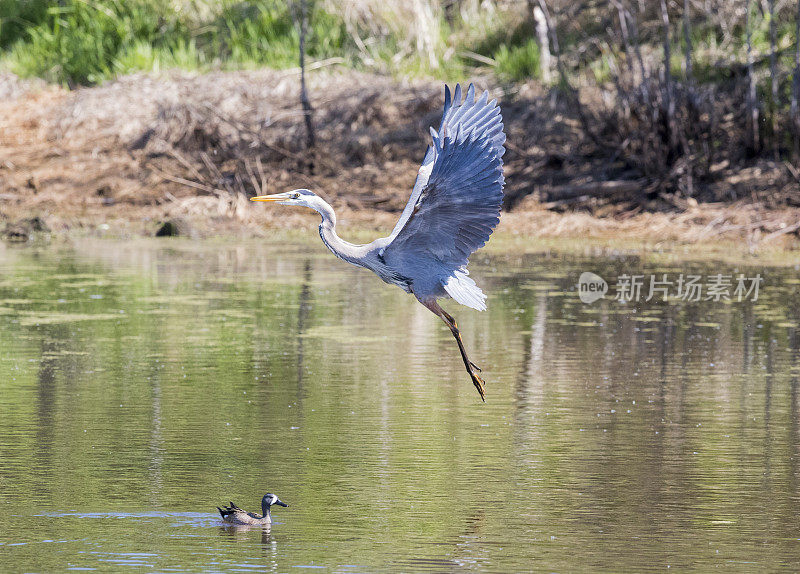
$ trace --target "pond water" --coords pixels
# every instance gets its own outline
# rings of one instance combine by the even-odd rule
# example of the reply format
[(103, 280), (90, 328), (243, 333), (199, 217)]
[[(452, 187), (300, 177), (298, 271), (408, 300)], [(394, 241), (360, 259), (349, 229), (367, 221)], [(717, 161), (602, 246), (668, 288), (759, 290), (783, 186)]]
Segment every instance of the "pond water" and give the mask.
[[(333, 258), (318, 244), (283, 249), (277, 241), (240, 244), (154, 241), (86, 242), (0, 250), (0, 570), (7, 572), (98, 571), (207, 572), (323, 570), (337, 572), (456, 571), (599, 571), (693, 569), (776, 570), (800, 565), (800, 273), (799, 269), (650, 260), (634, 255), (475, 255), (472, 272), (489, 296), (489, 311), (480, 313), (447, 302), (487, 383), (488, 401), (482, 404), (464, 369), (448, 329), (404, 292)], [(609, 295), (591, 304), (581, 303), (575, 283), (586, 270), (615, 283), (626, 274), (762, 275), (758, 300), (688, 301), (661, 297), (624, 303)], [(277, 493), (290, 507), (274, 509), (271, 529), (224, 528), (214, 507), (231, 501), (256, 512), (265, 491)]]

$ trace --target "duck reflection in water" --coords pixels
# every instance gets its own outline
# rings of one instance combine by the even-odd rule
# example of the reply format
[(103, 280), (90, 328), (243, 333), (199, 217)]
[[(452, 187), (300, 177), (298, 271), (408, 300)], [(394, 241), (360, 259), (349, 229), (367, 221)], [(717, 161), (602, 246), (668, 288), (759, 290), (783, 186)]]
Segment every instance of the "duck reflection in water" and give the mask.
[(253, 537), (252, 533), (256, 532), (260, 532), (261, 536), (261, 543), (265, 546), (265, 550), (276, 543), (271, 536), (271, 523), (267, 523), (258, 525), (238, 525), (226, 523), (219, 527), (220, 533), (225, 535), (233, 541), (240, 542), (244, 542), (253, 541)]

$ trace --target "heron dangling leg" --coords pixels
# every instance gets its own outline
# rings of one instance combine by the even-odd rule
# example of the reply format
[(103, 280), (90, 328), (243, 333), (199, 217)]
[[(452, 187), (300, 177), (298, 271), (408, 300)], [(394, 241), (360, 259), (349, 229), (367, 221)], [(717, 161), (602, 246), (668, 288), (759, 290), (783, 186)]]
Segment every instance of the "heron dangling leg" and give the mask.
[(454, 318), (441, 308), (441, 307), (435, 300), (427, 301), (420, 300), (421, 303), (444, 321), (450, 329), (458, 345), (465, 367), (481, 397), (485, 403), (485, 390), (484, 385), (485, 383), (475, 371), (481, 372), (481, 369), (474, 364), (469, 358), (465, 349), (461, 335)]

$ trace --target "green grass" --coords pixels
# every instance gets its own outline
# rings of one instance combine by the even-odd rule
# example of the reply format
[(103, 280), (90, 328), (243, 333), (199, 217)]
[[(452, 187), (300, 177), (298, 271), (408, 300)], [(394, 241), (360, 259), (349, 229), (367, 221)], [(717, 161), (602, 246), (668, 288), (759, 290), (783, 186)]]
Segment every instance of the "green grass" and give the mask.
[[(226, 1), (218, 3), (216, 16), (209, 22), (192, 22), (184, 11), (176, 10), (170, 0), (65, 0), (59, 5), (33, 0), (14, 6), (2, 5), (3, 30), (8, 29), (15, 39), (0, 43), (5, 65), (20, 76), (38, 76), (50, 81), (69, 85), (98, 83), (113, 76), (139, 70), (157, 70), (176, 67), (186, 69), (267, 66), (277, 68), (297, 66), (299, 35), (286, 3), (277, 1), (237, 2)], [(322, 58), (340, 54), (346, 50), (347, 35), (342, 20), (318, 8), (312, 14), (306, 52), (310, 58)]]
[(46, 16), (49, 3), (38, 0), (0, 0), (0, 50), (4, 49), (24, 37), (28, 28), (42, 21)]
[[(58, 3), (42, 0), (0, 0), (0, 65), (23, 77), (35, 76), (68, 86), (96, 84), (115, 76), (141, 70), (158, 71), (173, 68), (196, 70), (266, 67), (279, 69), (298, 66), (299, 35), (290, 3), (280, 0), (222, 0), (206, 3), (207, 10), (193, 9), (194, 3), (171, 0), (62, 0)], [(507, 80), (525, 80), (539, 76), (539, 48), (531, 38), (530, 23), (514, 24), (513, 18), (495, 17), (467, 23), (446, 21), (443, 17), (435, 25), (434, 62), (418, 51), (409, 31), (410, 22), (391, 22), (377, 34), (373, 24), (354, 31), (366, 44), (359, 45), (340, 12), (327, 12), (320, 1), (307, 0), (311, 6), (306, 48), (310, 60), (341, 57), (346, 65), (401, 76), (431, 76), (446, 80), (460, 80), (482, 64), (462, 54), (473, 51), (496, 61), (496, 74)]]
[[(285, 0), (49, 0), (0, 0), (0, 66), (22, 76), (35, 76), (66, 85), (92, 85), (125, 73), (175, 68), (198, 70), (266, 67), (279, 69), (298, 66), (299, 35), (290, 6), (298, 3)], [(306, 47), (309, 60), (340, 57), (347, 66), (401, 76), (430, 76), (448, 81), (461, 80), (487, 65), (469, 53), (494, 61), (493, 71), (499, 79), (513, 82), (540, 78), (540, 54), (530, 11), (513, 3), (467, 16), (446, 18), (443, 10), (436, 12), (438, 21), (432, 22), (434, 62), (417, 50), (413, 29), (417, 20), (404, 0), (357, 0), (365, 15), (347, 21), (335, 0), (307, 0), (311, 13)], [(622, 48), (612, 43), (603, 48), (607, 24), (600, 22), (595, 11), (583, 11), (571, 22), (562, 22), (559, 32), (562, 52), (571, 55), (572, 75), (591, 74), (598, 83), (607, 83), (613, 76), (608, 58), (618, 60)], [(727, 53), (740, 63), (744, 57), (745, 32), (742, 17), (732, 27), (726, 44), (718, 24), (710, 18), (697, 18), (692, 30), (694, 80), (701, 83), (724, 83), (733, 72), (723, 64)], [(647, 59), (658, 61), (660, 53), (660, 24), (653, 20), (639, 23)], [(769, 50), (768, 18), (753, 9), (753, 52), (764, 55)], [(679, 18), (673, 22), (673, 73), (681, 78), (683, 62), (683, 35)], [(779, 46), (793, 42), (794, 24), (786, 7), (777, 21)], [(792, 69), (791, 53), (786, 51), (781, 63), (782, 69)], [(583, 46), (576, 60), (575, 46)]]
[(540, 78), (541, 74), (540, 60), (541, 50), (535, 39), (535, 25), (531, 19), (527, 18), (519, 22), (514, 18), (506, 18), (501, 15), (494, 18), (494, 22), (486, 24), (483, 36), (476, 44), (474, 51), (495, 61), (494, 71), (500, 79), (508, 81), (523, 81)]
[(541, 72), (540, 63), (540, 49), (538, 44), (534, 39), (529, 39), (521, 45), (510, 47), (502, 43), (493, 56), (496, 63), (496, 72), (500, 77), (508, 80), (521, 81), (539, 77)]
[(179, 21), (165, 18), (167, 10), (147, 10), (141, 2), (114, 1), (101, 4), (76, 1), (48, 8), (46, 16), (43, 21), (27, 30), (27, 37), (11, 46), (9, 57), (12, 70), (23, 75), (39, 75), (49, 80), (70, 83), (94, 83), (121, 70), (119, 63), (126, 53), (139, 43), (139, 38), (152, 40), (154, 49), (174, 48), (185, 36), (185, 30), (181, 29)]
[(30, 25), (22, 36), (7, 49), (6, 58), (11, 70), (24, 76), (37, 75), (51, 81), (75, 84), (94, 83), (125, 70), (121, 64), (132, 51), (141, 50), (142, 41), (150, 43), (154, 51), (170, 51), (177, 48), (188, 39), (188, 31), (170, 11), (166, 1), (154, 2), (114, 0), (99, 2), (74, 0), (48, 7), (40, 21)]

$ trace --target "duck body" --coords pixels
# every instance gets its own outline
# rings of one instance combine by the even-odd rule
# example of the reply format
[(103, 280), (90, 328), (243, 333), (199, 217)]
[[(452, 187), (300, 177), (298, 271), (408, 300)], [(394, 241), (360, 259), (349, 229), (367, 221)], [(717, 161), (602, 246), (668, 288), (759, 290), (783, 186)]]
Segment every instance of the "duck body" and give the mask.
[(288, 504), (280, 501), (276, 495), (268, 493), (262, 499), (262, 513), (261, 515), (243, 510), (230, 501), (230, 506), (222, 507), (217, 507), (224, 522), (235, 525), (266, 525), (272, 523), (270, 510), (272, 506), (276, 504), (288, 508)]

